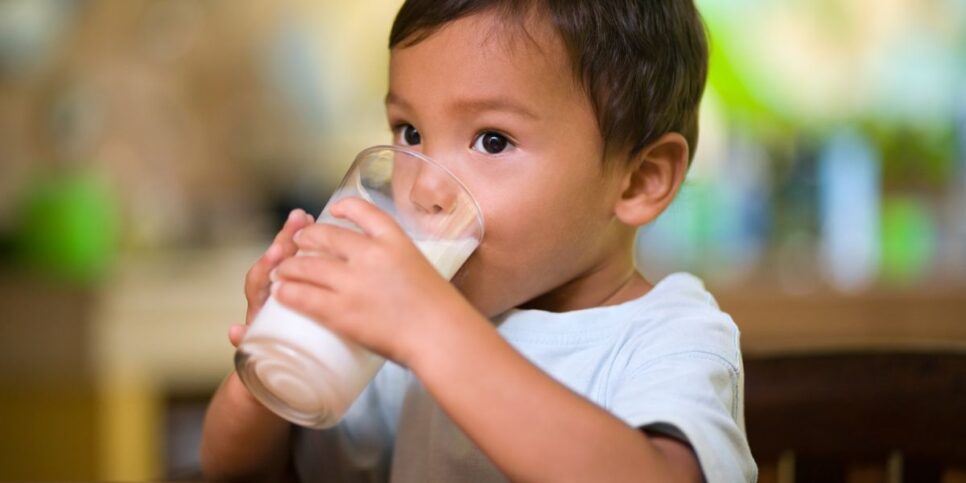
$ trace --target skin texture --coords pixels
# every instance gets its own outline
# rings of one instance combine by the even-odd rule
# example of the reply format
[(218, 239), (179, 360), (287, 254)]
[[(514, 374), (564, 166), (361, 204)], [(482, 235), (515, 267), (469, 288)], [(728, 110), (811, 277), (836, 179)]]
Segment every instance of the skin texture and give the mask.
[[(249, 316), (264, 304), (270, 271), (275, 280), (278, 300), (366, 347), (410, 368), (449, 416), (507, 476), (516, 481), (701, 481), (697, 460), (687, 444), (633, 428), (551, 379), (504, 342), (488, 319), (516, 306), (558, 312), (620, 303), (643, 295), (652, 287), (634, 269), (632, 252), (635, 229), (660, 215), (676, 194), (687, 168), (688, 147), (682, 136), (671, 132), (633, 156), (615, 150), (617, 160), (604, 160), (604, 146), (589, 99), (574, 78), (561, 42), (542, 17), (531, 16), (522, 29), (486, 12), (451, 22), (421, 42), (392, 50), (386, 114), (400, 144), (412, 145), (455, 173), (476, 197), (487, 225), (484, 241), (451, 284), (440, 277), (393, 220), (361, 199), (346, 199), (331, 207), (332, 214), (360, 225), (363, 235), (334, 226), (289, 222), (277, 239), (278, 252), (257, 262), (248, 276)], [(287, 425), (259, 407), (232, 374), (216, 395), (206, 421), (202, 456), (207, 476), (284, 475)], [(426, 189), (415, 194), (428, 209), (445, 209), (447, 200)], [(498, 152), (487, 152), (485, 141), (501, 135)], [(297, 247), (319, 253), (313, 257), (291, 257)], [(237, 345), (245, 328), (235, 327), (229, 337)], [(463, 383), (466, 374), (474, 374), (471, 387)]]

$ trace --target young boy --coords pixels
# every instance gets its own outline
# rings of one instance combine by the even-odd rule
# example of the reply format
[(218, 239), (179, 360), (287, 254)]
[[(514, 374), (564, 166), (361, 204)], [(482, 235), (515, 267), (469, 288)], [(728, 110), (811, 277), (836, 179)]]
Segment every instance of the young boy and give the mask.
[[(473, 193), (485, 215), (486, 237), (451, 284), (440, 277), (392, 220), (359, 198), (342, 201), (331, 212), (359, 224), (364, 235), (329, 225), (315, 225), (307, 214), (294, 212), (267, 252), (250, 270), (246, 283), (249, 322), (266, 299), (271, 278), (278, 300), (395, 362), (386, 365), (337, 427), (323, 432), (294, 427), (260, 406), (232, 373), (213, 398), (204, 427), (202, 457), (206, 477), (216, 479), (430, 482), (434, 481), (754, 481), (757, 471), (744, 435), (742, 370), (737, 328), (695, 277), (677, 273), (652, 286), (634, 269), (633, 250), (636, 228), (654, 220), (672, 201), (686, 174), (697, 135), (697, 114), (706, 76), (707, 50), (702, 24), (691, 0), (626, 1), (410, 0), (403, 5), (393, 25), (387, 115), (397, 143), (418, 149), (451, 169)], [(291, 257), (299, 248), (320, 252), (318, 257)], [(237, 345), (245, 328), (233, 327), (229, 339)]]

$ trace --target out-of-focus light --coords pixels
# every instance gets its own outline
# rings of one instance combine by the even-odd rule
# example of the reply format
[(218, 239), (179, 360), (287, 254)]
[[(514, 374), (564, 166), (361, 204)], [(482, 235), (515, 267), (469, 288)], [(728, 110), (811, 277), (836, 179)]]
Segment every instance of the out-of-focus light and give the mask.
[(900, 122), (923, 124), (932, 123), (944, 123), (954, 116), (956, 86), (966, 80), (960, 65), (950, 61), (961, 56), (956, 54), (954, 45), (937, 37), (934, 33), (920, 29), (909, 29), (908, 34), (890, 39), (889, 43), (869, 56), (870, 64), (868, 70), (874, 82), (868, 82), (866, 87), (872, 94), (874, 103), (872, 109), (877, 118)]
[(310, 130), (322, 133), (327, 119), (331, 119), (336, 114), (327, 104), (324, 94), (333, 88), (325, 83), (325, 55), (317, 50), (317, 44), (309, 32), (311, 26), (292, 20), (283, 23), (272, 39), (264, 55), (264, 65), (267, 77), (279, 92), (297, 112)]
[(926, 203), (916, 197), (895, 195), (885, 199), (883, 207), (883, 245), (882, 272), (887, 282), (899, 285), (908, 285), (920, 281), (931, 265), (937, 243), (937, 229), (934, 216)]
[(962, 23), (962, 0), (923, 3), (915, 0), (818, 2), (803, 0), (778, 2), (719, 0), (698, 0), (711, 34), (712, 65), (710, 88), (721, 92), (729, 110), (766, 118), (778, 116), (801, 125), (817, 125), (846, 118), (887, 118), (892, 121), (945, 122), (951, 113), (956, 87), (966, 81), (966, 58), (961, 53), (966, 44)]
[(70, 173), (59, 173), (39, 180), (32, 185), (22, 205), (20, 216), (21, 222), (15, 237), (15, 254), (22, 265), (31, 270), (64, 280), (84, 284), (97, 282), (106, 275), (115, 256), (118, 240), (118, 218), (116, 201), (108, 183), (95, 173), (74, 172)]
[(74, 3), (66, 0), (5, 0), (0, 3), (0, 74), (25, 70), (46, 57), (47, 52), (57, 45), (55, 41), (67, 23), (67, 18), (73, 9)]

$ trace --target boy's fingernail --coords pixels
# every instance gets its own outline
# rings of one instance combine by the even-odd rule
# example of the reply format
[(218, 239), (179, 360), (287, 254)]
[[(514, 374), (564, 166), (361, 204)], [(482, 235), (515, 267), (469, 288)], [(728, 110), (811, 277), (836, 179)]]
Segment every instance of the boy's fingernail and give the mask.
[(299, 243), (298, 242), (302, 235), (302, 229), (299, 230), (294, 233), (293, 238), (293, 242)]
[(301, 209), (295, 209), (290, 212), (290, 213), (288, 217), (288, 221), (293, 221), (295, 220), (304, 213)]
[(281, 250), (280, 245), (273, 243), (267, 251), (266, 254), (267, 258), (271, 259), (275, 259), (279, 257)]
[(270, 281), (275, 282), (279, 279), (277, 275), (278, 267), (274, 268), (270, 271), (269, 276)]
[(278, 291), (280, 287), (281, 283), (282, 282), (272, 282), (270, 286), (270, 291), (271, 295), (275, 295)]

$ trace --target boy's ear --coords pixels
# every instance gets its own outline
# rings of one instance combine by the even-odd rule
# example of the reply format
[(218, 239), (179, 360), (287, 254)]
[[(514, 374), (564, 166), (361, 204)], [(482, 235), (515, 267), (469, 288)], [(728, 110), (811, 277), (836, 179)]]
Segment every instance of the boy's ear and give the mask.
[(674, 198), (686, 175), (689, 162), (689, 146), (684, 137), (677, 133), (667, 133), (645, 148), (631, 159), (621, 181), (621, 194), (615, 207), (615, 215), (625, 224), (633, 226), (641, 226), (649, 223), (665, 210)]

